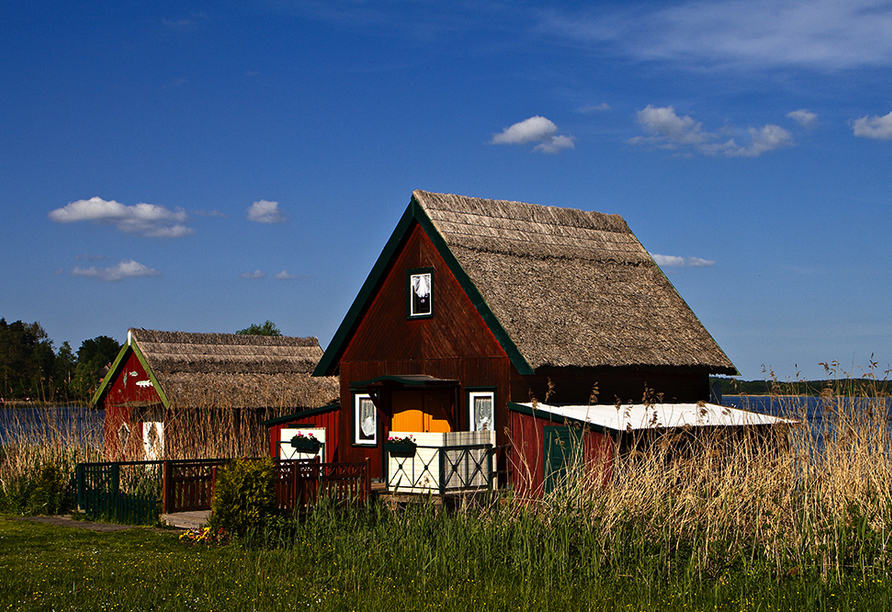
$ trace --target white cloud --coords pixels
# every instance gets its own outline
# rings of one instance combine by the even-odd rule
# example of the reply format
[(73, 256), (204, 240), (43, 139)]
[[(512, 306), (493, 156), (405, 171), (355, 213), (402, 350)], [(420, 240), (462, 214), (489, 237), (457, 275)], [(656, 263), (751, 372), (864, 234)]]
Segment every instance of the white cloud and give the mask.
[(549, 153), (557, 153), (564, 149), (574, 148), (573, 137), (557, 134), (558, 128), (554, 123), (545, 117), (533, 116), (521, 122), (512, 125), (499, 134), (494, 135), (490, 144), (503, 144), (522, 145), (532, 143), (539, 143), (533, 149)]
[(745, 69), (790, 66), (836, 70), (870, 66), (892, 66), (892, 4), (885, 0), (689, 0), (667, 5), (655, 4), (617, 5), (602, 9), (561, 12), (553, 10), (541, 13), (541, 29), (563, 39), (611, 48), (620, 54), (646, 61), (667, 61), (694, 67), (731, 66)]
[(64, 207), (51, 211), (48, 216), (50, 220), (59, 223), (68, 223), (88, 221), (103, 225), (112, 225), (122, 232), (152, 237), (177, 238), (193, 234), (195, 230), (185, 225), (190, 219), (184, 210), (178, 209), (171, 211), (163, 206), (141, 203), (131, 206), (126, 206), (115, 201), (106, 201), (96, 196), (88, 200), (81, 200), (69, 203)]
[(704, 143), (715, 136), (702, 131), (702, 123), (694, 121), (690, 116), (678, 117), (673, 106), (663, 107), (655, 107), (649, 104), (646, 108), (637, 112), (637, 120), (646, 130), (665, 140), (669, 145), (690, 145)]
[(767, 124), (761, 128), (748, 128), (749, 144), (740, 145), (732, 138), (724, 142), (718, 142), (718, 133), (704, 131), (702, 122), (696, 121), (688, 115), (680, 117), (672, 106), (660, 107), (649, 106), (637, 112), (637, 121), (648, 135), (631, 139), (630, 144), (647, 145), (685, 152), (695, 152), (705, 155), (724, 155), (728, 157), (755, 157), (767, 152), (794, 144), (792, 136), (787, 130), (772, 124)]
[(274, 279), (285, 280), (290, 280), (298, 278), (296, 275), (292, 275), (287, 272), (287, 270), (282, 270), (281, 272), (275, 275)]
[(689, 257), (687, 260), (687, 265), (694, 267), (709, 267), (714, 266), (716, 262), (712, 260), (708, 260), (696, 257)]
[(253, 272), (248, 272), (241, 274), (241, 277), (247, 279), (259, 279), (263, 278), (267, 275), (260, 270), (256, 270)]
[(585, 107), (578, 109), (578, 112), (585, 113), (592, 113), (597, 112), (608, 111), (612, 110), (610, 106), (606, 103), (602, 103), (598, 105), (593, 105)]
[(888, 140), (892, 139), (892, 111), (888, 115), (882, 116), (863, 117), (853, 121), (853, 129), (855, 137), (861, 137), (882, 140)]
[(789, 113), (785, 116), (794, 120), (804, 127), (808, 128), (813, 127), (817, 119), (817, 114), (814, 113), (806, 109), (800, 109)]
[(555, 154), (564, 149), (575, 147), (572, 137), (561, 135), (557, 135), (544, 142), (537, 145), (533, 150), (540, 150), (547, 153)]
[(655, 262), (662, 267), (680, 267), (684, 265), (685, 261), (684, 257), (663, 255), (655, 254), (651, 254)]
[(715, 265), (715, 261), (694, 257), (689, 257), (671, 256), (656, 254), (650, 254), (659, 267), (709, 267)]
[(740, 147), (735, 145), (733, 139), (729, 141), (728, 145), (724, 152), (726, 156), (749, 157), (756, 157), (764, 153), (789, 146), (793, 144), (792, 135), (786, 130), (776, 125), (768, 124), (759, 129), (751, 127), (747, 129), (750, 136), (751, 142), (748, 146)]
[(133, 260), (120, 261), (121, 262), (114, 266), (105, 268), (98, 268), (94, 266), (87, 268), (74, 267), (71, 272), (72, 276), (94, 277), (104, 281), (118, 281), (127, 278), (154, 276), (158, 276), (161, 274), (157, 270), (150, 268)]
[(278, 202), (273, 202), (262, 200), (254, 202), (249, 208), (247, 216), (248, 220), (255, 222), (273, 224), (286, 222), (285, 216), (278, 208)]

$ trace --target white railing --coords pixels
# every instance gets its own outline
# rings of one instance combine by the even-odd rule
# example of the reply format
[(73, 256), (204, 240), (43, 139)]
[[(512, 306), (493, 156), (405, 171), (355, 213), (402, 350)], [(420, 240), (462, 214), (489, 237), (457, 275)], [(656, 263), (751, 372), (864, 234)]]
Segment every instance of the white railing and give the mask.
[(410, 450), (393, 448), (385, 443), (387, 473), (386, 480), (388, 490), (392, 492), (437, 494), (490, 489), (493, 471), (492, 455), (495, 439), (495, 431), (441, 433), (391, 432), (391, 438), (403, 438), (410, 437), (414, 440), (415, 448)]

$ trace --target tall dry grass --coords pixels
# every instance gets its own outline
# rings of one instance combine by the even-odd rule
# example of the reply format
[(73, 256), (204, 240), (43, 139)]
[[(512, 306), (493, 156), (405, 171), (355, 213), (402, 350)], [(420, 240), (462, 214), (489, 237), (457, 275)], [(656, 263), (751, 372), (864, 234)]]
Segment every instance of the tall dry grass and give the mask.
[(47, 499), (47, 488), (60, 488), (49, 497), (65, 496), (70, 501), (73, 496), (73, 479), (77, 463), (102, 460), (102, 428), (85, 426), (91, 422), (96, 423), (95, 414), (83, 406), (74, 406), (61, 409), (51, 405), (3, 408), (3, 437), (0, 449), (0, 506), (17, 513), (38, 513), (45, 509), (39, 506), (48, 506), (50, 510), (62, 508), (66, 501), (59, 499)]
[(844, 384), (829, 386), (818, 402), (820, 425), (809, 424), (805, 397), (778, 398), (784, 416), (798, 423), (766, 431), (742, 430), (730, 436), (730, 430), (667, 432), (640, 444), (617, 445), (612, 461), (612, 478), (605, 486), (602, 469), (570, 469), (561, 487), (537, 503), (527, 499), (527, 506), (545, 522), (570, 522), (592, 533), (588, 544), (600, 565), (625, 567), (634, 558), (657, 574), (679, 571), (701, 578), (715, 578), (732, 569), (758, 568), (779, 577), (810, 573), (827, 582), (855, 572), (864, 575), (892, 569), (889, 546), (892, 532), (892, 462), (888, 400), (867, 395), (850, 398)]

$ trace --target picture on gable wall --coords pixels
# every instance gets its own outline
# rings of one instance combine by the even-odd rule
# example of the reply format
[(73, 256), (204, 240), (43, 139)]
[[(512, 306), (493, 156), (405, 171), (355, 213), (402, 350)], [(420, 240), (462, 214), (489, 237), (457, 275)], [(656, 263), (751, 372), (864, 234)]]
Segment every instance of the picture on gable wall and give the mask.
[(432, 276), (430, 272), (410, 274), (411, 300), (410, 316), (420, 316), (432, 314)]

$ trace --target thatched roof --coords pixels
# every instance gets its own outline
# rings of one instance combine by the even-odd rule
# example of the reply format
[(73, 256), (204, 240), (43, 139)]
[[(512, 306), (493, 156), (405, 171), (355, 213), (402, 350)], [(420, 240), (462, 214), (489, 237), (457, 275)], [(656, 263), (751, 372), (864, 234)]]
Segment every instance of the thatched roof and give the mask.
[(310, 374), (323, 353), (315, 337), (297, 337), (175, 332), (140, 329), (130, 329), (129, 334), (135, 341), (155, 372), (163, 371), (171, 373), (290, 374)]
[(225, 334), (173, 332), (139, 329), (130, 329), (127, 341), (135, 343), (171, 404), (183, 407), (245, 407), (316, 408), (337, 400), (339, 390), (337, 377), (311, 377), (312, 372), (323, 353), (316, 338), (253, 336)]
[(736, 373), (736, 369), (665, 276), (620, 216), (564, 208), (414, 191), (413, 199), (421, 208), (530, 367), (655, 366), (707, 367), (712, 372)]

